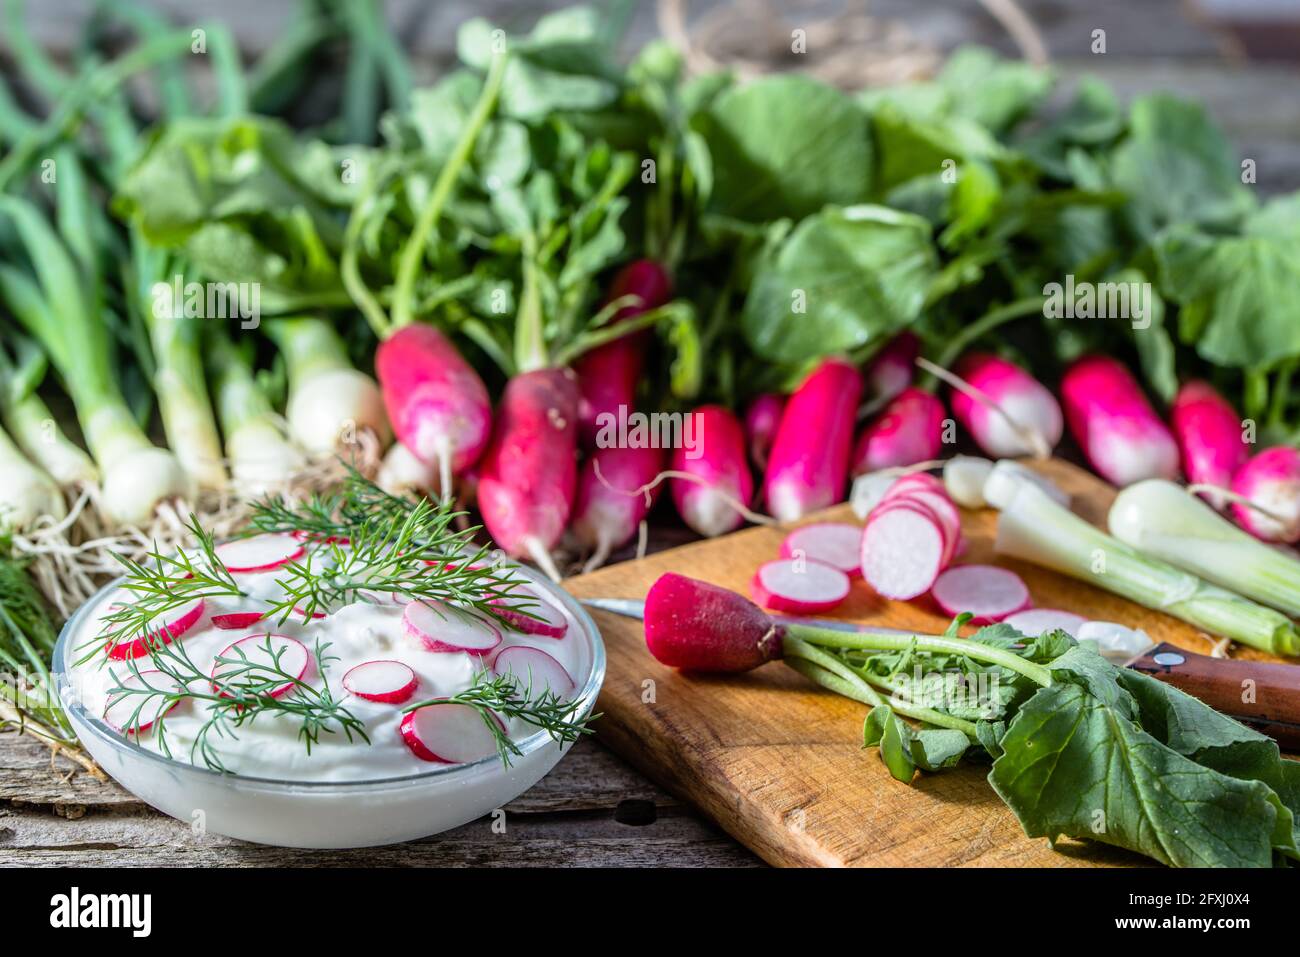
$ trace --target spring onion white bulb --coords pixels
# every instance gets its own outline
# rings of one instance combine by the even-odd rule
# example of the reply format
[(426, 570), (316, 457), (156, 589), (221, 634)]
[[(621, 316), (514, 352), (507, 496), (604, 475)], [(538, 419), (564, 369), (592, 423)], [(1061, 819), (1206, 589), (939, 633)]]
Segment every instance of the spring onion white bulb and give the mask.
[(1063, 506), (1069, 506), (1069, 496), (1049, 479), (1016, 461), (1004, 459), (995, 463), (986, 478), (983, 490), (983, 497), (988, 505), (1001, 509), (1006, 507), (1013, 499), (1019, 487), (1025, 483), (1041, 490), (1057, 503)]
[(1174, 616), (1204, 630), (1278, 655), (1300, 655), (1300, 631), (1284, 614), (1205, 581), (1162, 560), (1146, 555), (1088, 523), (1033, 484), (1021, 482), (999, 516), (996, 544), (997, 552), (1047, 567), (1112, 592), (1144, 606)]
[(44, 402), (34, 391), (44, 377), (46, 365), (45, 355), (29, 340), (18, 338), (11, 357), (8, 350), (0, 345), (0, 420), (31, 463), (43, 469), (62, 487), (74, 487), (97, 482), (99, 473), (89, 455), (67, 437)]
[(1295, 616), (1300, 616), (1300, 562), (1246, 533), (1182, 487), (1168, 480), (1151, 479), (1129, 486), (1119, 493), (1108, 515), (1110, 532), (1129, 545), (1231, 590)]
[(983, 493), (984, 486), (995, 464), (986, 458), (962, 455), (955, 455), (944, 464), (943, 477), (945, 488), (949, 495), (957, 504), (970, 509), (984, 508), (988, 504)]
[(65, 504), (58, 486), (48, 474), (27, 460), (6, 432), (0, 429), (0, 530), (25, 530), (30, 528), (41, 518), (47, 516), (57, 521), (66, 515)]

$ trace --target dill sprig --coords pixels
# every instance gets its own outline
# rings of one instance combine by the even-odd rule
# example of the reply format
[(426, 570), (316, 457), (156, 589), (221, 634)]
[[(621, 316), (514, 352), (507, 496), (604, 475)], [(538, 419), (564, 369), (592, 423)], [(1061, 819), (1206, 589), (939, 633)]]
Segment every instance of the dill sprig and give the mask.
[(453, 695), (420, 701), (403, 709), (407, 713), (429, 706), (456, 704), (469, 706), (477, 712), (493, 736), (500, 759), (507, 768), (512, 764), (512, 756), (520, 756), (522, 752), (497, 721), (495, 717), (518, 718), (547, 732), (552, 739), (562, 744), (575, 742), (584, 735), (591, 733), (590, 723), (601, 716), (595, 713), (583, 718), (577, 716), (582, 702), (562, 698), (549, 688), (538, 694), (534, 694), (530, 677), (528, 683), (521, 687), (518, 677), (509, 673), (494, 676), (485, 671), (477, 674), (472, 686)]
[[(318, 640), (311, 652), (322, 687), (315, 687), (282, 667), (283, 646), (276, 647), (268, 635), (264, 645), (254, 646), (266, 652), (265, 659), (252, 659), (238, 646), (216, 657), (211, 674), (205, 673), (194, 663), (181, 642), (149, 647), (149, 669), (141, 670), (138, 659), (128, 660), (129, 671), (139, 685), (128, 685), (119, 677), (110, 692), (110, 702), (133, 696), (138, 699), (123, 726), (124, 732), (138, 738), (141, 727), (153, 721), (153, 731), (161, 753), (172, 758), (166, 723), (171, 706), (185, 700), (204, 703), (207, 713), (190, 749), (190, 763), (200, 760), (213, 771), (228, 772), (218, 753), (218, 739), (237, 740), (239, 729), (265, 714), (287, 716), (300, 721), (298, 736), (305, 744), (309, 755), (323, 734), (343, 733), (349, 742), (358, 739), (370, 743), (364, 724), (335, 698), (328, 679), (328, 665), (339, 658), (328, 654), (329, 644)], [(145, 670), (157, 670), (174, 685), (165, 688), (161, 679), (146, 677)]]

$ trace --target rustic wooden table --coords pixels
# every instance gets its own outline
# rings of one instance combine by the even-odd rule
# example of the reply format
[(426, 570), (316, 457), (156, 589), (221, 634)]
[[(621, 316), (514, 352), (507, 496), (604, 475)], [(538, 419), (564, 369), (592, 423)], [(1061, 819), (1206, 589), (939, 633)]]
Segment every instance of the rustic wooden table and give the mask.
[[(185, 825), (157, 813), (110, 782), (99, 783), (62, 760), (53, 762), (43, 745), (13, 733), (0, 733), (0, 866), (114, 865), (325, 866), (368, 865), (478, 865), (758, 866), (762, 862), (695, 811), (641, 776), (595, 741), (581, 741), (547, 778), (506, 808), (506, 833), (495, 834), (488, 819), (433, 838), (394, 847), (340, 852), (300, 851), (256, 846), (214, 836), (196, 838)], [(1056, 0), (1020, 0), (1042, 31), (1055, 64), (1068, 82), (1085, 73), (1101, 76), (1126, 98), (1160, 89), (1203, 100), (1244, 156), (1256, 160), (1262, 195), (1300, 189), (1300, 77), (1294, 64), (1247, 64), (1233, 58), (1229, 44), (1195, 17), (1182, 0), (1097, 0), (1064, 4)], [(406, 43), (421, 57), (421, 74), (432, 75), (450, 58), (457, 23), (476, 13), (509, 24), (529, 23), (540, 10), (567, 5), (563, 0), (391, 0), (389, 7)], [(916, 35), (943, 48), (976, 41), (1012, 52), (1005, 33), (975, 0), (916, 5), (910, 0), (873, 0), (873, 14), (903, 20)], [(297, 6), (287, 0), (226, 0), (215, 14), (231, 26), (249, 53), (257, 52)], [(38, 38), (56, 52), (69, 49), (88, 8), (86, 0), (47, 0), (30, 4)], [(165, 7), (180, 22), (214, 13), (212, 0), (168, 0)], [(630, 31), (631, 44), (643, 43), (656, 29), (652, 4), (638, 4)], [(1090, 41), (1096, 29), (1107, 31), (1106, 54), (1091, 53)], [(680, 532), (656, 537), (660, 547), (680, 541)], [(687, 4), (694, 11), (716, 6), (717, 0)], [(788, 4), (795, 21), (808, 4)]]

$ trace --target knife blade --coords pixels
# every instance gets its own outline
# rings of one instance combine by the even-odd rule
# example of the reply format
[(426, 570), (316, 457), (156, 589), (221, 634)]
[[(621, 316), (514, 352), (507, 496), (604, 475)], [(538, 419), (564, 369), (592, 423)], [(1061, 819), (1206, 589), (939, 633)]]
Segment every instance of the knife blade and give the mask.
[[(1168, 643), (1155, 643), (1134, 657), (1111, 648), (1108, 657), (1117, 664), (1148, 675), (1196, 697), (1217, 710), (1276, 740), (1285, 751), (1300, 751), (1300, 666), (1240, 659), (1221, 659), (1195, 653)], [(771, 614), (773, 620), (785, 624), (807, 625), (852, 633), (912, 634), (904, 630), (841, 620)], [(643, 600), (616, 598), (581, 599), (583, 605), (637, 620), (644, 620), (645, 604)]]

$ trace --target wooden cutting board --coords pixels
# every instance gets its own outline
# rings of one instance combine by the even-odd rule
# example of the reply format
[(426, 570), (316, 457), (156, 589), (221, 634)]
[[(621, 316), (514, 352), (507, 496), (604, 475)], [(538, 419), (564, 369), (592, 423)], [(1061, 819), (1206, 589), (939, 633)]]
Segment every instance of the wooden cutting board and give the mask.
[[(1147, 859), (1095, 843), (1060, 841), (1054, 851), (1041, 839), (1029, 839), (986, 782), (987, 767), (972, 764), (938, 774), (919, 776), (911, 787), (892, 779), (874, 751), (860, 747), (864, 706), (823, 690), (777, 662), (740, 676), (686, 676), (655, 661), (646, 650), (641, 622), (602, 612), (593, 612), (608, 647), (608, 672), (599, 702), (598, 736), (647, 775), (701, 807), (735, 837), (773, 865), (890, 866), (1045, 866), (1145, 864)], [(566, 588), (577, 597), (642, 598), (659, 575), (672, 570), (746, 593), (757, 565), (776, 556), (787, 528), (756, 527), (714, 540), (698, 542), (565, 581)], [(1209, 654), (1215, 643), (1188, 625), (1057, 573), (993, 555), (997, 513), (987, 510), (962, 514), (967, 546), (962, 562), (997, 562), (1021, 574), (1038, 606), (1063, 608), (1144, 629), (1154, 639)], [(908, 603), (884, 600), (859, 580), (836, 616), (878, 625), (934, 633), (946, 627), (948, 618), (922, 600)], [(1071, 494), (1074, 509), (1101, 526), (1115, 490), (1068, 462), (1050, 461), (1040, 469)], [(846, 504), (807, 519), (855, 520)], [(1278, 660), (1251, 649), (1233, 649), (1233, 656)]]

